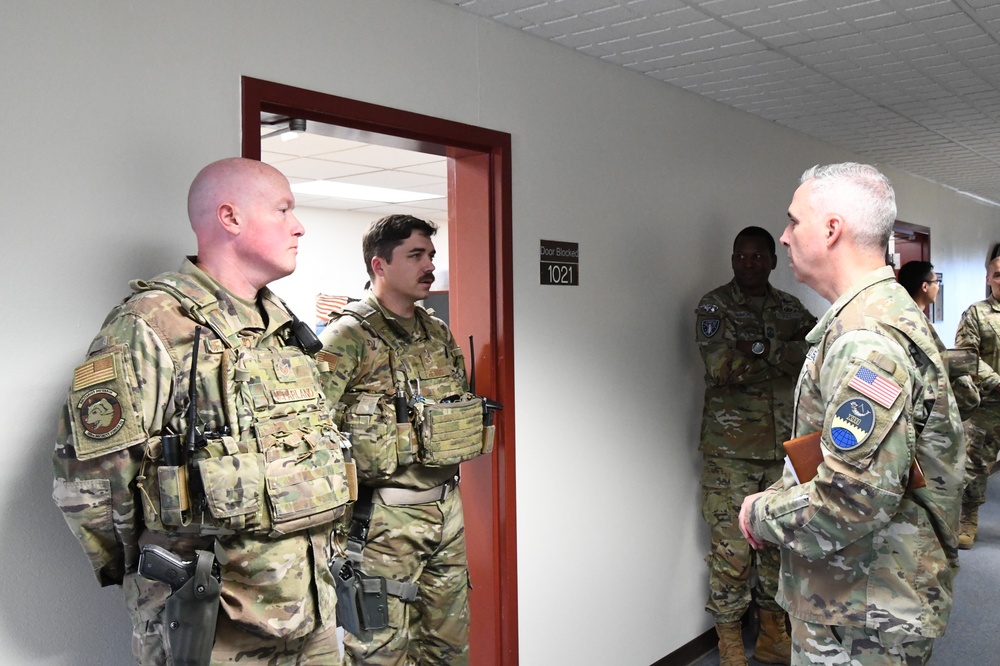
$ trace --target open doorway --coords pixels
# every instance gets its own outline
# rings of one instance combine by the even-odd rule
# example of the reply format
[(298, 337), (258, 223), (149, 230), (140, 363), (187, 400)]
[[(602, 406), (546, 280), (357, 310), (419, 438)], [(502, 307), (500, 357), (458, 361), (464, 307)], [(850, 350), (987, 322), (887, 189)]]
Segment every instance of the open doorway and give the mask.
[(510, 138), (508, 134), (246, 77), (242, 81), (242, 155), (254, 159), (261, 159), (261, 114), (314, 121), (356, 134), (347, 141), (363, 137), (366, 144), (379, 145), (376, 141), (399, 140), (430, 155), (441, 152), (447, 161), (448, 302), (450, 326), (459, 342), (474, 337), (476, 349), (467, 349), (467, 358), (475, 360), (477, 392), (505, 404), (497, 422), (497, 438), (492, 455), (463, 464), (462, 485), (470, 572), (473, 579), (471, 657), (476, 666), (517, 664), (517, 612), (512, 299), (510, 200)]

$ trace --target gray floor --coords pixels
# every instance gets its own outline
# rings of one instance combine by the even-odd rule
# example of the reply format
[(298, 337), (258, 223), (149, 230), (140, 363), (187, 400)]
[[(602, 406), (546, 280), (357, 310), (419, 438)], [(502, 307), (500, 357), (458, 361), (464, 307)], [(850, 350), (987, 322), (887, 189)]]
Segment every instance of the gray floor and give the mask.
[[(930, 664), (934, 666), (1000, 666), (1000, 476), (994, 474), (990, 480), (987, 492), (987, 503), (980, 508), (979, 535), (973, 549), (960, 552), (960, 571), (955, 583), (953, 608), (947, 634), (936, 641)], [(716, 649), (689, 666), (719, 666), (719, 657)], [(745, 634), (744, 643), (748, 648), (748, 660), (752, 666), (760, 665), (749, 656), (752, 649), (752, 636)]]

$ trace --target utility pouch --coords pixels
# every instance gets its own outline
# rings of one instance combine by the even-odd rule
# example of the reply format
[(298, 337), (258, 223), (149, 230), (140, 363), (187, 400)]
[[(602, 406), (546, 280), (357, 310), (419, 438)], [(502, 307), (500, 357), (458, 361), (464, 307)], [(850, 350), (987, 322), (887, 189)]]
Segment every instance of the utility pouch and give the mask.
[(492, 425), (483, 427), (483, 433), (482, 454), (487, 455), (492, 452), (494, 444), (496, 426)]
[(397, 455), (398, 465), (408, 465), (416, 461), (417, 447), (413, 427), (409, 422), (396, 422)]
[(187, 468), (183, 466), (170, 466), (162, 465), (156, 468), (157, 482), (159, 493), (160, 519), (163, 525), (170, 526), (180, 526), (184, 525), (183, 510), (188, 491), (187, 484)]
[(397, 445), (400, 441), (394, 414), (388, 411), (384, 402), (384, 395), (372, 393), (360, 393), (358, 394), (346, 394), (343, 398), (345, 404), (340, 411), (340, 421), (337, 425), (342, 433), (350, 436), (356, 462), (358, 478), (364, 480), (387, 478), (395, 471), (400, 461), (397, 454)]
[(207, 551), (197, 551), (197, 561), (194, 575), (166, 600), (164, 613), (167, 647), (175, 666), (209, 666), (214, 642), (221, 589), (220, 583), (212, 574), (214, 555)]
[(473, 459), (484, 452), (483, 399), (467, 393), (466, 399), (454, 402), (419, 402), (415, 404), (416, 420), (421, 447), (421, 462), (428, 466), (443, 466), (455, 464)]
[(348, 559), (341, 557), (330, 559), (330, 568), (334, 575), (337, 598), (337, 614), (340, 625), (348, 632), (364, 641), (369, 641), (371, 637), (370, 632), (382, 629), (388, 626), (388, 601), (385, 578), (367, 576), (356, 570)]
[(261, 464), (259, 454), (249, 453), (243, 453), (235, 455), (204, 459), (197, 461), (196, 469), (200, 477), (208, 510), (211, 516), (227, 528), (241, 530), (256, 526), (260, 522), (261, 498), (263, 491)]

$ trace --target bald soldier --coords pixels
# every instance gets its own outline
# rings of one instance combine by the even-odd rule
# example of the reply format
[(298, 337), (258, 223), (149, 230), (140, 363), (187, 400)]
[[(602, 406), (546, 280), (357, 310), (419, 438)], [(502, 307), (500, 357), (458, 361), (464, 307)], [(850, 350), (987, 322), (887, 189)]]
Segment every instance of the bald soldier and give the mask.
[(781, 548), (781, 573), (778, 600), (791, 616), (792, 665), (819, 664), (914, 665), (927, 663), (934, 639), (945, 632), (952, 604), (952, 584), (958, 565), (956, 536), (965, 457), (962, 428), (938, 337), (884, 260), (896, 212), (894, 190), (886, 177), (872, 166), (847, 163), (807, 169), (788, 209), (789, 223), (782, 236), (795, 276), (833, 304), (806, 338), (811, 345), (796, 388), (792, 435), (804, 438), (819, 460), (816, 470), (787, 465), (781, 480), (763, 492), (746, 497), (740, 515), (740, 529), (756, 549), (769, 542)]
[(340, 659), (336, 636), (334, 584), (329, 570), (331, 521), (342, 515), (349, 493), (341, 440), (319, 387), (316, 366), (304, 349), (317, 350), (293, 315), (265, 285), (294, 271), (299, 240), (305, 231), (293, 213), (294, 201), (286, 178), (261, 162), (235, 158), (211, 163), (198, 174), (189, 191), (188, 210), (199, 253), (183, 262), (178, 272), (130, 283), (134, 293), (112, 310), (76, 372), (60, 421), (54, 457), (54, 499), (83, 548), (101, 585), (121, 585), (133, 626), (132, 651), (139, 664), (336, 664)]

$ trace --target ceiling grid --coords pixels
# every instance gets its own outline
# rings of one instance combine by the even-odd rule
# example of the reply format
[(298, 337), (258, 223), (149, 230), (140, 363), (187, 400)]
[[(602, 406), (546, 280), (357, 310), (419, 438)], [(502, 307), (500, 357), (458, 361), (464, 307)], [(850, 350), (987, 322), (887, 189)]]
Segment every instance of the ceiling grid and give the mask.
[(988, 201), (1000, 203), (1000, 5), (991, 0), (633, 0), (437, 0), (491, 20), (640, 73), (858, 153), (869, 161), (886, 164)]

